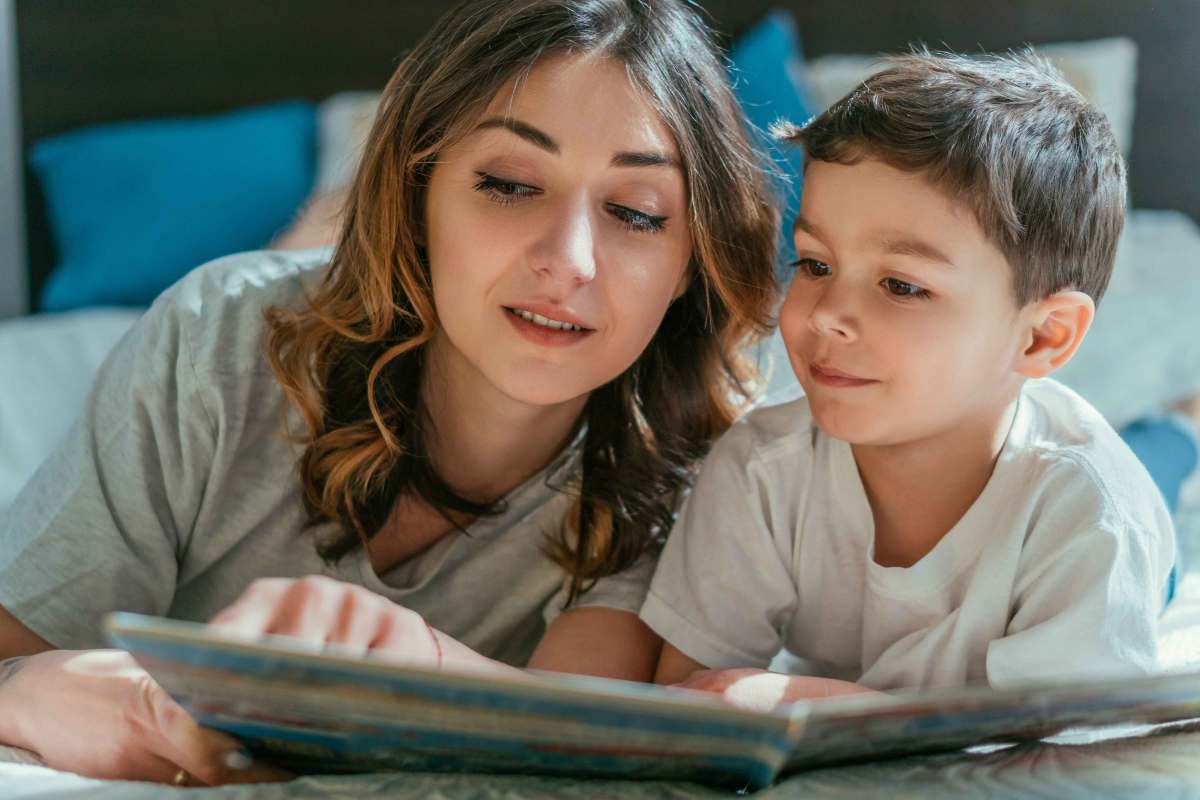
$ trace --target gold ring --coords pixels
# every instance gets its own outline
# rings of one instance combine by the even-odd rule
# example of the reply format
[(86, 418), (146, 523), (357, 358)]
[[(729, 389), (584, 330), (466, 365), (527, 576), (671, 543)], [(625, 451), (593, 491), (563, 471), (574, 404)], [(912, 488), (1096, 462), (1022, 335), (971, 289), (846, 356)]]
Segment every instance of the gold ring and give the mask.
[(191, 776), (186, 770), (181, 768), (175, 774), (172, 780), (172, 784), (176, 786), (186, 786), (190, 783)]

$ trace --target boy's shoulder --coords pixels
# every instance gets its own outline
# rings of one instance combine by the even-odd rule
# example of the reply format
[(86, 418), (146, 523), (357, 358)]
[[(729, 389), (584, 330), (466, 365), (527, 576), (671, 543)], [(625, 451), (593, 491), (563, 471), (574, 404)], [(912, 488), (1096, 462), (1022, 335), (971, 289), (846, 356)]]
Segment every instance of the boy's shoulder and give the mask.
[(1146, 468), (1099, 412), (1074, 391), (1052, 379), (1041, 379), (1028, 382), (1023, 390), (1016, 418), (1002, 459), (1010, 461), (1008, 472), (1022, 476), (1025, 489), (1041, 506), (1072, 507), (1074, 515), (1094, 517), (1094, 521), (1123, 526), (1154, 527), (1169, 519), (1162, 498)]
[(788, 401), (757, 406), (738, 419), (718, 441), (714, 448), (728, 457), (735, 457), (746, 463), (798, 456), (803, 457), (811, 454), (817, 432), (807, 398), (802, 395)]

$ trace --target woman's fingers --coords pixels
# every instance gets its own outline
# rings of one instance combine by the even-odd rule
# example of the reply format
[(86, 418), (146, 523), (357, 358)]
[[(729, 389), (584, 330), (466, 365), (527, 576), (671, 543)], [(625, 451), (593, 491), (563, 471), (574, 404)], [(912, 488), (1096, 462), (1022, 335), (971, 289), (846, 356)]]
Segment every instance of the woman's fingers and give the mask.
[(214, 617), (211, 623), (227, 631), (250, 637), (266, 634), (285, 635), (317, 643), (334, 643), (355, 649), (383, 651), (401, 655), (407, 663), (423, 664), (436, 662), (437, 645), (432, 632), (419, 614), (389, 601), (363, 588), (322, 576), (310, 576), (300, 579), (262, 579), (254, 581), (232, 605)]
[(270, 578), (254, 580), (232, 604), (213, 617), (209, 624), (219, 627), (227, 632), (250, 637), (254, 637), (270, 631), (283, 599), (292, 581), (285, 579)]
[(273, 578), (254, 580), (233, 604), (214, 617), (210, 623), (235, 634), (252, 637), (264, 634), (284, 635), (320, 643), (328, 640), (332, 631), (337, 627), (343, 602), (354, 602), (353, 593), (347, 590), (359, 588), (322, 576), (310, 576), (300, 579)]
[(0, 710), (14, 720), (21, 735), (20, 745), (40, 754), (48, 766), (95, 778), (157, 781), (171, 784), (182, 768), (196, 785), (289, 779), (289, 774), (242, 758), (237, 740), (199, 725), (124, 651), (104, 650), (100, 651), (48, 651), (29, 657), (20, 673), (5, 685)]
[(146, 697), (150, 715), (155, 721), (159, 733), (155, 755), (168, 762), (171, 767), (170, 773), (159, 778), (160, 782), (175, 783), (180, 768), (187, 773), (189, 784), (208, 785), (287, 780), (291, 778), (290, 774), (264, 764), (257, 763), (243, 752), (237, 740), (223, 733), (200, 726), (170, 697), (155, 684), (155, 690)]
[(441, 666), (442, 658), (441, 647), (433, 630), (419, 614), (403, 607), (394, 606), (381, 616), (375, 637), (369, 646), (372, 652), (387, 653), (391, 659), (408, 665), (436, 669)]

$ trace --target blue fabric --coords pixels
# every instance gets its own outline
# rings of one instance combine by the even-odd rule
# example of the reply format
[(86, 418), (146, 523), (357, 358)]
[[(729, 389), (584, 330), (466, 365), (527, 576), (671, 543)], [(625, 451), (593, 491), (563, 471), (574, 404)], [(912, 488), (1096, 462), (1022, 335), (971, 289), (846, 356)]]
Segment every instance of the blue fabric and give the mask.
[(803, 153), (799, 147), (775, 142), (768, 133), (770, 126), (780, 120), (802, 125), (812, 114), (803, 86), (803, 57), (794, 21), (789, 13), (776, 10), (735, 41), (730, 52), (730, 75), (738, 99), (747, 117), (758, 132), (759, 143), (771, 154), (777, 168), (789, 179), (776, 181), (776, 189), (784, 203), (780, 252), (781, 264), (795, 258), (790, 229), (799, 209), (799, 189), (803, 171)]
[[(1200, 456), (1200, 441), (1195, 426), (1189, 419), (1178, 414), (1164, 414), (1145, 417), (1130, 424), (1120, 431), (1121, 436), (1146, 467), (1161, 492), (1172, 514), (1177, 510), (1182, 484), (1197, 467)], [(1166, 591), (1166, 602), (1173, 598), (1178, 573), (1182, 571), (1180, 557), (1181, 549), (1177, 540), (1176, 547), (1176, 563), (1172, 570)]]
[(1120, 431), (1121, 436), (1146, 467), (1162, 493), (1172, 514), (1177, 510), (1181, 487), (1189, 475), (1196, 469), (1200, 455), (1200, 444), (1195, 427), (1189, 419), (1179, 414), (1164, 414), (1142, 417)]
[(193, 267), (218, 256), (261, 247), (289, 222), (312, 185), (315, 160), (316, 116), (313, 103), (290, 101), (213, 116), (95, 125), (37, 142), (29, 159), (43, 189), (58, 260), (39, 298), (42, 310), (59, 310), (92, 305), (145, 305)]

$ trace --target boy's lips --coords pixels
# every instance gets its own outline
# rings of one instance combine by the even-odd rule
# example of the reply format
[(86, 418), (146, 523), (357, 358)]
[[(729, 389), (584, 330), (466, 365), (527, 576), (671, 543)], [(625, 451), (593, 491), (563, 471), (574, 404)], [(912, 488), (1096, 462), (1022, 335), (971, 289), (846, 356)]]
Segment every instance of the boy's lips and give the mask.
[(827, 365), (812, 362), (809, 366), (810, 373), (816, 382), (826, 386), (842, 388), (848, 388), (864, 386), (879, 382), (873, 379), (863, 378)]

